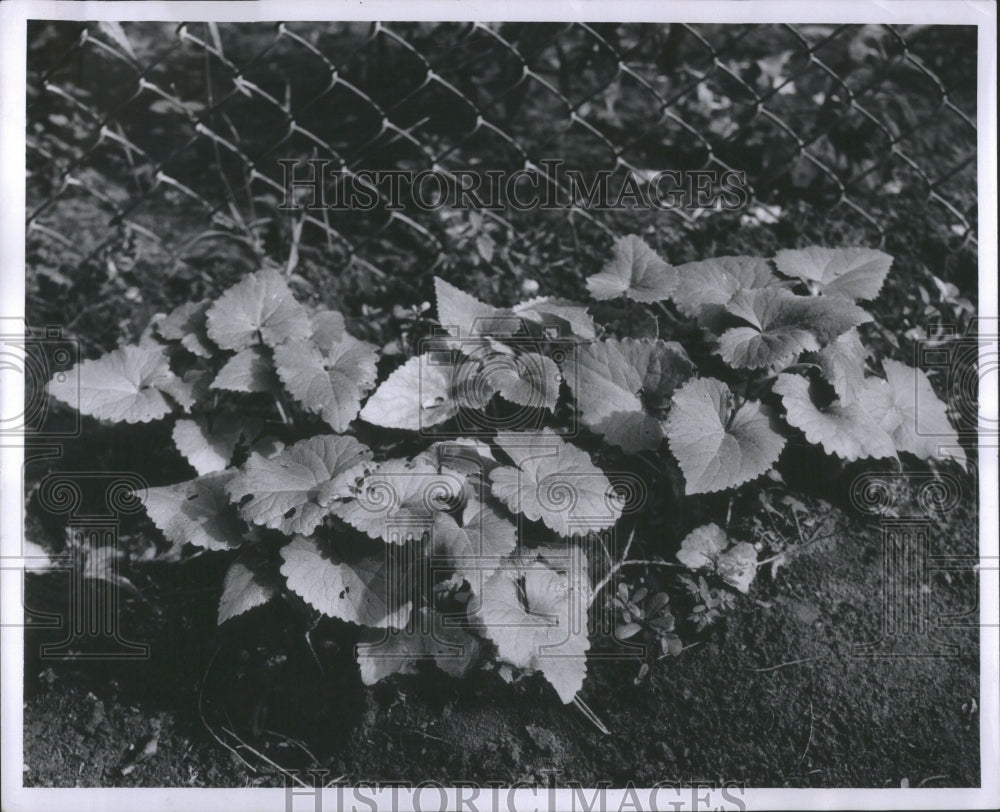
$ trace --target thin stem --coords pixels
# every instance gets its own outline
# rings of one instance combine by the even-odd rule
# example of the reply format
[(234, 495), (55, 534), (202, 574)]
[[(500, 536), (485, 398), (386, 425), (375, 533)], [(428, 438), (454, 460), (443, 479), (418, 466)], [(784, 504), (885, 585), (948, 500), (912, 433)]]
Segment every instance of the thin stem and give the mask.
[(643, 462), (647, 466), (648, 466), (653, 473), (658, 475), (663, 473), (656, 465), (654, 462), (649, 459), (641, 452), (637, 452), (633, 457)]
[(574, 696), (573, 703), (577, 708), (599, 731), (605, 735), (610, 735), (610, 731), (597, 716), (595, 712), (578, 696)]
[(284, 408), (280, 398), (277, 394), (272, 397), (283, 423), (287, 425), (291, 424), (291, 421)]
[(591, 598), (591, 604), (596, 597), (607, 585), (614, 576), (622, 567), (634, 540), (635, 532), (635, 527), (633, 527), (626, 544), (621, 561), (611, 567), (608, 572), (601, 581), (597, 584), (592, 593)]
[(634, 559), (621, 562), (620, 567), (631, 566), (636, 566), (640, 565), (661, 567), (677, 569), (685, 569), (684, 565), (677, 563), (669, 562), (661, 560), (645, 559)]
[(758, 562), (756, 566), (759, 568), (776, 560), (782, 557), (789, 557), (801, 552), (805, 549), (820, 541), (833, 537), (836, 533), (830, 533), (820, 536), (816, 532), (806, 542), (788, 550), (783, 551)]
[(802, 664), (822, 659), (820, 656), (815, 656), (781, 663), (772, 666), (760, 668), (749, 668), (745, 670), (757, 673), (764, 673), (771, 672), (776, 670), (794, 665)]
[(628, 554), (634, 539), (635, 532), (634, 527), (628, 541), (621, 560), (612, 566), (602, 580), (597, 584), (592, 593), (591, 604), (618, 572), (625, 567), (632, 566), (640, 566), (661, 567), (673, 569), (685, 569), (683, 565), (660, 560), (644, 559), (627, 559)]
[(239, 742), (239, 746), (245, 749), (278, 772), (286, 775), (290, 774), (299, 786), (304, 787), (308, 786), (298, 776), (284, 769), (278, 764), (267, 756), (243, 740), (233, 731), (225, 727), (220, 727), (222, 731)]

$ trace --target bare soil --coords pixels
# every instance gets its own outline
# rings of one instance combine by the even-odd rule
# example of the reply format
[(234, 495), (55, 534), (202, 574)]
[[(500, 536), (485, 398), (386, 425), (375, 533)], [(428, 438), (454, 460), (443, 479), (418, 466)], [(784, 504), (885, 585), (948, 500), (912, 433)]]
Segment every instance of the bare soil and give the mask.
[[(823, 787), (974, 786), (979, 785), (978, 638), (975, 628), (941, 628), (938, 618), (975, 609), (976, 583), (969, 572), (937, 573), (922, 588), (930, 604), (930, 628), (896, 643), (893, 657), (859, 657), (860, 645), (878, 640), (882, 634), (884, 581), (878, 526), (854, 521), (848, 531), (780, 570), (773, 581), (764, 575), (734, 613), (679, 657), (660, 660), (642, 683), (634, 685), (639, 659), (591, 660), (582, 697), (612, 732), (604, 736), (574, 706), (564, 706), (539, 677), (508, 685), (491, 671), (460, 681), (435, 673), (391, 678), (373, 689), (363, 687), (351, 659), (352, 637), (332, 621), (315, 629), (308, 646), (302, 621), (285, 604), (258, 609), (217, 631), (212, 627), (223, 562), (208, 557), (152, 572), (144, 589), (157, 591), (153, 603), (128, 597), (121, 608), (124, 638), (150, 642), (149, 659), (100, 662), (40, 659), (39, 645), (62, 639), (59, 630), (29, 628), (26, 635), (25, 783), (32, 786), (273, 786), (286, 780), (280, 770), (327, 769), (330, 781), (516, 782), (648, 785), (658, 781), (730, 781), (757, 787)], [(63, 593), (53, 573), (28, 577), (28, 606), (53, 609)], [(976, 533), (968, 515), (933, 544), (937, 551), (974, 552)]]

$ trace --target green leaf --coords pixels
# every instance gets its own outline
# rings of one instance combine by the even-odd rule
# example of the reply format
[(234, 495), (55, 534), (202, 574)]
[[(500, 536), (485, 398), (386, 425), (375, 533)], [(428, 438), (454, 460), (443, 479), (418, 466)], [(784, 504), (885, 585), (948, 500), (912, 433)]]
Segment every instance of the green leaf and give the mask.
[(757, 552), (752, 544), (745, 542), (739, 542), (718, 556), (716, 563), (716, 570), (726, 583), (744, 594), (748, 593), (757, 571)]
[(218, 626), (232, 618), (265, 604), (278, 594), (279, 584), (275, 574), (264, 566), (246, 556), (242, 556), (231, 564), (225, 576), (218, 608)]
[(712, 259), (687, 263), (677, 267), (678, 285), (671, 298), (683, 314), (691, 318), (700, 317), (709, 306), (723, 307), (736, 292), (767, 287), (775, 283), (776, 279), (767, 260), (748, 256), (723, 256)]
[(478, 440), (467, 438), (455, 438), (457, 439), (433, 443), (414, 459), (426, 461), (437, 470), (448, 469), (466, 475), (485, 474), (499, 465), (493, 456), (489, 446)]
[(223, 470), (228, 467), (236, 447), (241, 438), (252, 439), (256, 437), (262, 427), (261, 421), (230, 421), (216, 420), (217, 424), (224, 423), (213, 431), (209, 431), (207, 421), (203, 418), (196, 421), (186, 419), (177, 421), (172, 432), (172, 437), (178, 450), (200, 475)]
[(314, 343), (322, 349), (326, 349), (343, 340), (346, 334), (345, 320), (341, 312), (324, 310), (314, 313), (311, 318), (312, 333), (311, 337)]
[(390, 576), (390, 563), (385, 545), (363, 541), (337, 546), (350, 551), (336, 550), (329, 543), (297, 534), (281, 551), (283, 563), (280, 569), (290, 589), (323, 614), (352, 623), (377, 628), (403, 628), (410, 617), (411, 601), (403, 601), (399, 588), (399, 579)]
[(553, 360), (539, 353), (528, 352), (516, 355), (511, 354), (495, 353), (485, 360), (482, 374), (490, 388), (494, 388), (505, 400), (525, 407), (555, 409), (562, 377), (558, 366)]
[(451, 515), (439, 514), (435, 517), (431, 539), (431, 546), (434, 556), (449, 560), (455, 570), (473, 583), (473, 576), (480, 573), (489, 574), (501, 566), (501, 560), (515, 550), (517, 543), (516, 528), (511, 522), (498, 515), (491, 507), (475, 501), (470, 501), (465, 510), (461, 527)]
[(178, 450), (189, 462), (199, 475), (220, 471), (228, 467), (242, 430), (240, 426), (210, 435), (205, 419), (197, 420), (177, 420), (172, 433), (172, 437)]
[(551, 683), (564, 703), (570, 703), (582, 687), (586, 674), (586, 653), (589, 648), (587, 633), (587, 608), (589, 604), (589, 584), (579, 582), (565, 573), (559, 573), (538, 562), (520, 571), (500, 570), (487, 580), (473, 607), (486, 635), (496, 644), (498, 656), (516, 667), (538, 671)]
[(803, 351), (816, 351), (842, 333), (872, 319), (866, 311), (843, 299), (799, 296), (779, 288), (765, 288), (760, 290), (736, 292), (726, 306), (727, 312), (750, 325), (730, 328), (719, 338), (719, 352), (725, 362), (733, 367), (753, 369), (775, 365), (783, 365), (793, 360)]
[(261, 270), (250, 275), (224, 292), (207, 312), (207, 329), (209, 337), (222, 349), (240, 351), (257, 344), (259, 339), (269, 346), (274, 347), (288, 339), (308, 339), (312, 332), (308, 315), (302, 306), (295, 300), (284, 279), (275, 270)]
[(326, 484), (371, 457), (371, 451), (351, 436), (325, 435), (302, 440), (269, 459), (255, 452), (226, 486), (231, 501), (239, 502), (241, 515), (249, 522), (279, 530), (287, 534), (312, 532), (330, 510), (319, 503), (319, 495)]
[(729, 542), (724, 531), (717, 524), (709, 523), (693, 530), (686, 536), (676, 557), (685, 566), (692, 570), (708, 568), (714, 568), (716, 561)]
[[(707, 569), (714, 570), (728, 584), (745, 594), (756, 576), (757, 564), (757, 551), (751, 543), (739, 542), (729, 547), (729, 540), (723, 530), (717, 524), (711, 523), (692, 530), (684, 540), (681, 549), (677, 554), (678, 560), (691, 570)], [(702, 590), (702, 597), (707, 600), (707, 588), (703, 583)]]
[(857, 330), (849, 330), (817, 353), (815, 359), (821, 368), (824, 376), (831, 385), (843, 404), (849, 404), (855, 401), (865, 386), (865, 363), (868, 352), (862, 343)]
[(637, 623), (631, 622), (629, 623), (621, 624), (616, 627), (615, 636), (618, 640), (626, 640), (634, 636), (640, 632), (643, 628)]
[(181, 378), (176, 378), (163, 384), (162, 391), (171, 396), (176, 403), (186, 412), (190, 412), (199, 400), (208, 392), (213, 372), (209, 369), (194, 368), (186, 371)]
[(735, 487), (762, 475), (775, 464), (785, 444), (785, 438), (777, 432), (769, 409), (756, 401), (746, 401), (737, 406), (727, 385), (715, 379), (703, 378), (689, 381), (674, 396), (674, 402), (665, 427), (669, 445), (685, 476), (687, 494), (714, 492)]
[(786, 421), (803, 432), (808, 441), (822, 447), (826, 453), (834, 454), (848, 461), (866, 458), (896, 457), (896, 449), (891, 438), (881, 424), (887, 412), (887, 404), (876, 388), (877, 382), (869, 378), (853, 403), (846, 404), (836, 401), (821, 409), (813, 401), (808, 380), (800, 375), (781, 373), (773, 386), (773, 391), (781, 396), (786, 412)]
[(551, 529), (564, 536), (608, 528), (621, 516), (622, 507), (621, 500), (602, 471), (594, 465), (586, 452), (563, 441), (561, 437), (548, 427), (539, 431), (521, 432), (499, 432), (495, 441), (513, 461), (517, 467), (503, 466), (490, 471), (491, 491), (515, 513), (522, 513), (532, 521), (541, 520)]
[(206, 314), (211, 304), (210, 299), (194, 303), (185, 303), (176, 308), (157, 324), (156, 328), (162, 338), (172, 341), (179, 341), (183, 347), (195, 355), (204, 358), (211, 358), (214, 353), (213, 345), (207, 334)]
[(442, 615), (422, 609), (421, 614), (427, 617), (431, 634), (424, 636), (427, 651), (439, 669), (456, 678), (465, 676), (479, 657), (480, 643), (478, 639), (460, 626), (445, 623)]
[(417, 628), (398, 631), (363, 630), (357, 650), (357, 654), (362, 680), (368, 686), (396, 673), (415, 673), (418, 660), (431, 659), (444, 672), (456, 677), (464, 676), (478, 657), (480, 646), (478, 640), (461, 627), (446, 624), (441, 614), (421, 608)]
[(844, 297), (853, 300), (870, 300), (878, 295), (893, 261), (892, 257), (880, 251), (866, 248), (836, 248), (811, 247), (806, 249), (780, 251), (774, 259), (780, 273), (811, 283), (816, 292)]
[[(487, 336), (506, 337), (514, 334), (520, 329), (520, 320), (508, 309), (497, 308), (484, 303), (469, 295), (439, 277), (434, 277), (438, 319), (441, 326), (451, 336), (461, 339)], [(449, 342), (453, 346), (461, 346), (461, 342)]]
[(360, 413), (362, 419), (376, 426), (417, 431), (446, 421), (455, 416), (463, 409), (482, 409), (494, 393), (477, 363), (471, 361), (455, 364), (440, 361), (441, 353), (428, 353), (409, 360), (388, 377), (368, 400)]
[(181, 381), (171, 371), (167, 360), (159, 348), (126, 345), (108, 353), (98, 359), (84, 361), (65, 372), (58, 373), (48, 384), (48, 393), (57, 399), (77, 409), (82, 414), (104, 420), (132, 423), (147, 422), (161, 418), (171, 411), (172, 407), (164, 394)]
[(241, 351), (227, 361), (211, 384), (211, 388), (242, 392), (257, 392), (276, 393), (280, 391), (280, 384), (271, 360), (261, 348), (252, 347)]
[(647, 303), (668, 299), (676, 288), (678, 279), (676, 269), (667, 263), (641, 238), (635, 235), (615, 239), (612, 258), (600, 272), (587, 278), (586, 284), (593, 298), (600, 300), (607, 300), (624, 296), (633, 300)]
[(372, 685), (395, 674), (417, 674), (417, 663), (427, 658), (427, 642), (426, 635), (418, 631), (389, 629), (385, 630), (371, 629), (363, 629), (356, 649), (356, 653), (362, 681), (365, 685)]
[(880, 424), (890, 435), (897, 450), (915, 455), (921, 459), (952, 459), (965, 469), (966, 455), (959, 443), (958, 435), (948, 419), (946, 405), (937, 396), (927, 376), (923, 371), (886, 358), (882, 363), (887, 378), (884, 383), (876, 379), (870, 379), (874, 397), (888, 405)]
[(163, 487), (149, 488), (139, 493), (149, 517), (169, 541), (175, 544), (188, 543), (211, 550), (225, 550), (240, 546), (245, 528), (231, 505), (225, 489), (236, 473), (233, 469), (208, 474), (186, 482)]
[(372, 538), (400, 544), (429, 532), (438, 516), (456, 503), (464, 492), (465, 477), (449, 471), (438, 472), (436, 468), (425, 460), (418, 458), (412, 461), (401, 459), (388, 460), (375, 470), (363, 477), (351, 498), (330, 504), (330, 510), (342, 519)]
[(345, 334), (342, 338), (322, 349), (312, 341), (289, 341), (275, 348), (274, 355), (278, 375), (288, 392), (308, 410), (319, 415), (335, 432), (344, 432), (358, 414), (361, 398), (374, 386), (377, 375), (378, 354), (372, 345), (357, 340)]
[(547, 328), (555, 328), (560, 331), (556, 337), (565, 339), (573, 336), (584, 339), (592, 339), (596, 337), (596, 326), (585, 305), (567, 300), (544, 297), (538, 297), (520, 303), (512, 309), (517, 316)]
[(605, 437), (606, 442), (622, 447), (626, 452), (656, 449), (663, 438), (661, 417), (675, 389), (692, 375), (694, 368), (686, 353), (678, 343), (659, 340), (612, 339), (603, 342), (584, 345), (564, 362), (563, 369), (585, 425)]

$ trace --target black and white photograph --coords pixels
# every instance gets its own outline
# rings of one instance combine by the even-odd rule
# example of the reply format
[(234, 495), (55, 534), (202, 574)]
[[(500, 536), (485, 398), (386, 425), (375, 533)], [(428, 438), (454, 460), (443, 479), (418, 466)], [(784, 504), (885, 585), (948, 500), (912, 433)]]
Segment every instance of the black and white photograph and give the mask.
[(382, 810), (664, 810), (996, 808), (1000, 803), (997, 409), (996, 5), (984, 2), (622, 3), (77, 3), (12, 1), (1, 4), (0, 287), (3, 809)]

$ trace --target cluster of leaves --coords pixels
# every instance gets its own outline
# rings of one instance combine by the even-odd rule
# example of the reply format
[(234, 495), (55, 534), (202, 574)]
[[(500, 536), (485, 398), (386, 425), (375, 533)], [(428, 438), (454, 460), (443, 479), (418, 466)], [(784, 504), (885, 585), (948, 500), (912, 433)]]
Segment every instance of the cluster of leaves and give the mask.
[[(855, 302), (875, 298), (892, 263), (887, 255), (865, 249), (783, 251), (773, 260), (730, 256), (673, 268), (637, 236), (618, 239), (607, 267), (586, 281), (593, 299), (627, 299), (661, 309), (671, 322), (687, 324), (686, 342), (606, 336), (583, 303), (539, 297), (506, 308), (489, 305), (436, 278), (437, 330), (378, 385), (379, 352), (348, 333), (342, 315), (298, 302), (279, 272), (255, 272), (213, 300), (187, 304), (154, 321), (138, 342), (81, 364), (49, 383), (50, 394), (95, 418), (131, 423), (157, 420), (179, 410), (172, 437), (198, 477), (141, 493), (147, 513), (169, 542), (233, 554), (219, 605), (220, 623), (281, 595), (364, 629), (357, 654), (362, 677), (368, 684), (427, 660), (453, 676), (483, 663), (509, 678), (540, 671), (566, 703), (575, 698), (586, 675), (587, 611), (594, 599), (588, 541), (625, 521), (626, 499), (580, 443), (617, 454), (651, 453), (655, 466), (679, 465), (688, 495), (727, 490), (756, 479), (774, 467), (789, 437), (797, 434), (846, 460), (910, 453), (926, 459), (944, 454), (965, 461), (944, 411), (923, 373), (887, 359), (875, 375), (856, 328), (872, 317)], [(686, 579), (708, 618), (730, 602), (726, 588), (747, 592), (756, 572), (756, 549), (709, 524), (685, 538), (677, 558), (700, 579)], [(681, 649), (666, 593), (627, 594), (620, 639), (646, 628), (670, 654)], [(426, 441), (415, 455), (391, 456), (399, 431)], [(586, 435), (571, 443), (578, 418)], [(372, 450), (358, 436), (379, 437)]]
[[(935, 394), (924, 372), (886, 358), (882, 362), (883, 376), (868, 374), (868, 354), (857, 328), (873, 317), (856, 302), (876, 298), (891, 266), (891, 256), (865, 248), (784, 250), (771, 261), (735, 255), (670, 267), (638, 237), (627, 237), (617, 242), (613, 262), (587, 282), (595, 298), (625, 297), (644, 302), (672, 301), (679, 312), (697, 322), (711, 356), (724, 364), (705, 367), (715, 374), (691, 378), (672, 394), (666, 421), (650, 408), (648, 386), (643, 388), (641, 409), (634, 401), (612, 418), (581, 405), (585, 422), (628, 451), (656, 448), (661, 429), (685, 476), (688, 494), (727, 490), (766, 473), (779, 458), (790, 429), (798, 429), (809, 442), (845, 460), (892, 457), (903, 451), (925, 460), (945, 455), (964, 465), (965, 457), (942, 403)], [(622, 434), (619, 427), (637, 420), (641, 410), (646, 431)]]

